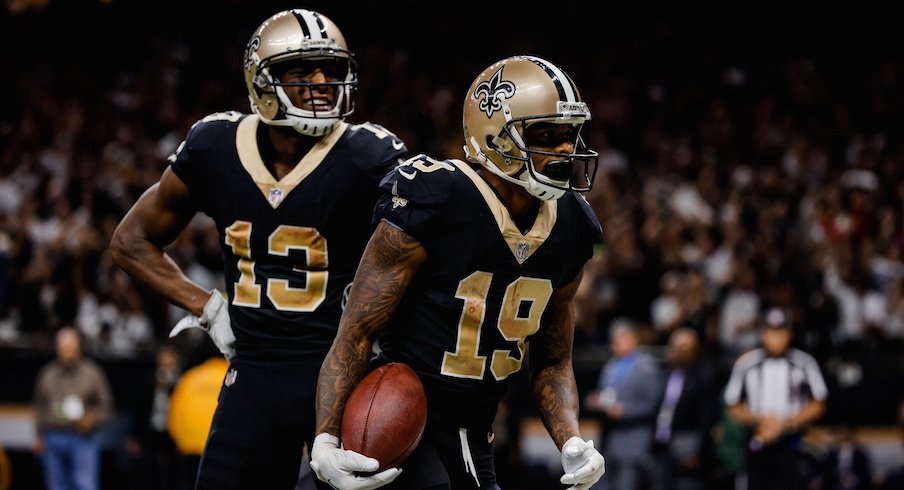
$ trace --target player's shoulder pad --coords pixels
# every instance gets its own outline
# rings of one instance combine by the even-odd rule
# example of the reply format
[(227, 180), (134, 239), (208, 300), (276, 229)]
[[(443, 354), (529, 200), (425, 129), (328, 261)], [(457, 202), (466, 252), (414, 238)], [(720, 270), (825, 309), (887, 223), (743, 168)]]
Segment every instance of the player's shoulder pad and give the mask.
[(568, 198), (573, 199), (576, 204), (582, 211), (587, 224), (594, 233), (601, 235), (602, 233), (602, 229), (597, 215), (586, 199), (582, 194), (574, 192), (569, 192), (564, 195)]
[(349, 125), (348, 132), (351, 144), (363, 149), (371, 148), (376, 153), (384, 156), (384, 162), (393, 156), (398, 157), (407, 153), (408, 149), (404, 142), (396, 135), (381, 125), (369, 122), (365, 122), (360, 124)]
[(462, 178), (467, 179), (457, 167), (449, 161), (439, 160), (430, 157), (424, 154), (419, 154), (403, 162), (389, 173), (381, 182), (381, 188), (395, 196), (419, 204), (434, 204), (446, 201), (455, 194), (455, 190)]
[(185, 138), (176, 149), (167, 159), (171, 163), (175, 162), (179, 154), (186, 150), (193, 152), (203, 151), (222, 144), (224, 136), (234, 141), (237, 125), (248, 115), (235, 111), (212, 113), (195, 122), (189, 130)]
[(234, 135), (238, 124), (248, 115), (235, 111), (228, 111), (224, 112), (212, 113), (197, 121), (193, 124), (189, 131), (187, 139), (196, 146), (216, 142), (219, 136), (225, 133)]

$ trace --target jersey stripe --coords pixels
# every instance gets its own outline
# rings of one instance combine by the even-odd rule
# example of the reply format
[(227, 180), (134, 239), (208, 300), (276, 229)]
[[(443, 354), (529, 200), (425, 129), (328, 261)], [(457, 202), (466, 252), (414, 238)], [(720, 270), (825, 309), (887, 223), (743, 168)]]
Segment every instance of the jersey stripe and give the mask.
[(826, 387), (817, 363), (810, 355), (796, 349), (791, 349), (783, 357), (769, 358), (761, 348), (743, 355), (736, 362), (724, 393), (724, 399), (727, 404), (746, 403), (753, 414), (761, 415), (772, 415), (791, 416), (795, 415), (811, 400), (824, 401), (827, 394)]

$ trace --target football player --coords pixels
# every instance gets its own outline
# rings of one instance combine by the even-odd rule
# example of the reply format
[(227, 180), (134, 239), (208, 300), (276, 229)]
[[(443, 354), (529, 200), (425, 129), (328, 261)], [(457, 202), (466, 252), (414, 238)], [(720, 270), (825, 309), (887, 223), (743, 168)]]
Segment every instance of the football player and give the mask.
[[(578, 397), (572, 365), (573, 300), (586, 261), (601, 238), (600, 223), (580, 193), (591, 189), (598, 154), (586, 148), (579, 132), (591, 115), (571, 79), (556, 65), (534, 56), (516, 56), (497, 62), (480, 74), (465, 97), (463, 122), (467, 161), (433, 159), (422, 154), (406, 161), (381, 181), (386, 193), (375, 208), (375, 229), (358, 269), (334, 344), (325, 360), (317, 388), (317, 431), (310, 463), (320, 479), (342, 489), (376, 488), (391, 481), (387, 489), (496, 489), (491, 426), (510, 377), (528, 363), (533, 397), (548, 431), (562, 452), (563, 483), (579, 489), (589, 488), (604, 473), (604, 457), (579, 434)], [(428, 399), (428, 422), (422, 441), (400, 469), (389, 469), (375, 476), (364, 476), (379, 467), (377, 461), (341, 448), (340, 433), (341, 414), (352, 389), (368, 370), (387, 362), (406, 362), (421, 378)], [(378, 338), (380, 354), (371, 361), (371, 349)]]
[[(315, 389), (318, 371), (336, 333), (343, 298), (372, 229), (370, 222), (382, 178), (403, 159), (407, 147), (391, 132), (373, 123), (351, 125), (343, 120), (352, 113), (358, 77), (355, 60), (340, 29), (326, 16), (310, 10), (296, 9), (279, 12), (262, 23), (251, 37), (244, 55), (244, 74), (253, 114), (230, 112), (211, 114), (196, 123), (173, 155), (159, 182), (146, 191), (117, 227), (111, 246), (116, 263), (132, 276), (190, 314), (173, 329), (171, 336), (188, 327), (204, 328), (231, 363), (200, 466), (196, 488), (295, 488), (305, 443), (313, 442)], [(212, 218), (218, 231), (225, 265), (226, 297), (218, 291), (207, 291), (190, 281), (161, 248), (172, 242), (199, 210)]]

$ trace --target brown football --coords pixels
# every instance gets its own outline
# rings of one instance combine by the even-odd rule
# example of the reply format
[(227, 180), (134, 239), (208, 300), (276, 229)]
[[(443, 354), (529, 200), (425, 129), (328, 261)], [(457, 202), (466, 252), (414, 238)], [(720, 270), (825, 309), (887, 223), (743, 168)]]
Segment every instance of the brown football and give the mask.
[(342, 417), (341, 436), (343, 447), (380, 461), (380, 471), (392, 467), (398, 467), (414, 451), (424, 432), (427, 413), (427, 401), (421, 381), (410, 367), (402, 363), (389, 363), (378, 368), (366, 375), (354, 389), (348, 400)]

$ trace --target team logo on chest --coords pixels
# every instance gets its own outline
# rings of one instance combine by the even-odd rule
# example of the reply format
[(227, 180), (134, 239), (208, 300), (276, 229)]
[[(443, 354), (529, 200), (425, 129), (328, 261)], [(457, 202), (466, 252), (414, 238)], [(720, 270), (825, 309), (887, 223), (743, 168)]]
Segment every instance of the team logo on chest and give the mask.
[(404, 198), (396, 196), (395, 195), (392, 199), (393, 206), (392, 207), (393, 209), (406, 206), (408, 204), (408, 200)]
[(488, 118), (492, 117), (493, 113), (502, 110), (502, 100), (512, 97), (515, 93), (515, 85), (509, 81), (502, 80), (502, 71), (504, 67), (500, 67), (495, 73), (490, 80), (481, 82), (477, 86), (473, 95), (474, 99), (480, 99), (482, 95), (484, 99), (480, 101), (479, 106), (480, 110), (484, 112)]
[(515, 255), (517, 259), (521, 262), (527, 259), (530, 254), (531, 246), (529, 243), (523, 242), (519, 242), (516, 246), (515, 251)]
[(268, 201), (274, 209), (280, 204), (283, 199), (284, 195), (283, 190), (277, 187), (270, 188), (268, 195)]

